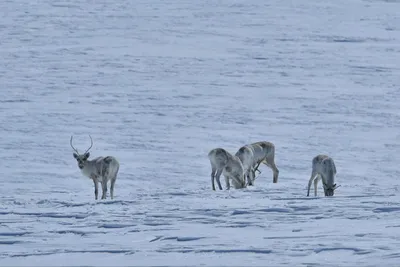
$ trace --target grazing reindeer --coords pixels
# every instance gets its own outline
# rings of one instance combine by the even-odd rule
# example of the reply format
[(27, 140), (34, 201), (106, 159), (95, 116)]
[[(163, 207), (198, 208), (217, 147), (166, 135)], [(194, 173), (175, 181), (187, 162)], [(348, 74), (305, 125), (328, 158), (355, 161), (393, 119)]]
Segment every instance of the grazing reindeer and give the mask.
[(230, 185), (229, 180), (232, 180), (233, 185), (235, 189), (245, 188), (244, 169), (242, 163), (238, 157), (232, 155), (224, 149), (220, 148), (215, 149), (211, 150), (208, 154), (212, 169), (211, 176), (212, 190), (216, 191), (215, 190), (214, 178), (215, 180), (216, 178), (219, 189), (222, 190), (222, 187), (220, 181), (220, 177), (223, 172), (224, 175), (227, 189), (230, 190)]
[(334, 180), (336, 173), (336, 168), (333, 159), (326, 155), (321, 154), (314, 157), (312, 161), (312, 173), (309, 181), (308, 186), (307, 196), (309, 196), (311, 184), (314, 180), (314, 195), (317, 196), (317, 187), (319, 180), (322, 180), (324, 191), (325, 196), (334, 196), (334, 190), (338, 188), (334, 182)]
[(262, 141), (254, 143), (250, 144), (250, 145), (253, 149), (255, 163), (256, 167), (254, 169), (253, 177), (255, 177), (255, 171), (259, 171), (258, 168), (260, 165), (262, 163), (266, 165), (273, 170), (273, 183), (277, 183), (278, 182), (279, 170), (276, 165), (275, 162), (275, 147), (273, 143), (265, 141)]
[(119, 169), (119, 163), (116, 158), (111, 156), (103, 157), (98, 157), (92, 160), (88, 160), (90, 153), (89, 151), (93, 145), (93, 141), (90, 135), (89, 136), (91, 140), (91, 144), (89, 148), (81, 155), (76, 148), (73, 147), (72, 141), (73, 137), (71, 136), (70, 142), (71, 148), (77, 153), (73, 153), (74, 158), (77, 160), (79, 168), (84, 176), (88, 177), (93, 180), (95, 189), (95, 199), (98, 200), (98, 183), (100, 182), (102, 186), (102, 195), (101, 199), (106, 199), (107, 187), (107, 182), (111, 181), (110, 191), (111, 199), (113, 199), (114, 187)]
[(254, 167), (256, 163), (255, 158), (253, 147), (249, 145), (244, 145), (246, 146), (242, 146), (236, 153), (235, 156), (237, 156), (241, 161), (242, 162), (245, 174), (245, 178), (247, 178), (247, 185), (252, 186), (255, 179), (255, 171)]

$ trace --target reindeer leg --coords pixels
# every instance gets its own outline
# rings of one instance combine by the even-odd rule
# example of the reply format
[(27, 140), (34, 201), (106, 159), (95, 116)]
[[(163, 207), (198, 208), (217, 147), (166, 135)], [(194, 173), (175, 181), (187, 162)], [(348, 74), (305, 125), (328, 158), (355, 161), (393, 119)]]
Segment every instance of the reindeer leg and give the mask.
[(261, 163), (261, 162), (262, 161), (258, 162), (256, 167), (254, 168), (254, 172), (257, 171), (260, 173), (262, 172), (258, 170), (259, 167)]
[(229, 176), (226, 176), (224, 175), (226, 185), (226, 189), (229, 190), (230, 190), (230, 187)]
[(254, 172), (253, 168), (251, 168), (248, 173), (247, 176), (248, 184), (249, 186), (253, 186), (255, 178), (255, 170)]
[(107, 179), (104, 175), (102, 178), (102, 198), (100, 199), (106, 199), (107, 189)]
[(267, 157), (264, 162), (264, 164), (268, 166), (268, 167), (272, 169), (273, 173), (273, 183), (277, 183), (278, 182), (279, 170), (276, 166), (274, 160), (274, 158), (272, 157)]
[(110, 194), (112, 200), (113, 198), (114, 190), (114, 186), (116, 181), (116, 177), (114, 177), (111, 179)]
[(211, 178), (212, 190), (215, 191), (215, 184), (214, 182), (215, 178), (216, 168), (212, 167)]
[(316, 175), (316, 174), (313, 170), (311, 176), (309, 180), (307, 192), (307, 196), (309, 196), (310, 190), (310, 188), (314, 179)]
[(273, 170), (273, 183), (277, 183), (278, 181), (279, 174), (279, 170), (276, 166), (274, 162), (272, 166)]
[[(253, 186), (254, 184), (254, 182), (256, 178), (255, 172), (253, 169), (251, 172), (251, 177), (250, 175), (246, 175), (245, 173), (244, 178), (245, 176), (245, 182), (246, 180), (247, 178), (247, 181), (246, 185)], [(250, 180), (252, 176), (253, 178), (253, 179), (251, 182)]]
[(99, 199), (98, 198), (98, 182), (96, 176), (92, 176), (92, 179), (94, 183), (94, 188), (95, 188), (94, 192), (95, 196), (95, 200)]
[(221, 182), (220, 181), (220, 177), (222, 173), (223, 170), (221, 168), (219, 171), (218, 169), (215, 177), (215, 178), (217, 182), (219, 189), (220, 190), (222, 190)]
[[(314, 181), (314, 195), (317, 196), (317, 189), (318, 183), (320, 179), (318, 175)], [(325, 189), (324, 190), (325, 192)]]

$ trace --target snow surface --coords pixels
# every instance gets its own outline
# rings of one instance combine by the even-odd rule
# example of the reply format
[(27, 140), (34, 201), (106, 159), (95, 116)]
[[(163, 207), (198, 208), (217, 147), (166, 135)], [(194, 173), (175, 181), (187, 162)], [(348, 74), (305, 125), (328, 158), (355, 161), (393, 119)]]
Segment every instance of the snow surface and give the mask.
[[(0, 2), (0, 133), (0, 152), (2, 174), (0, 192), (0, 265), (41, 266), (53, 265), (118, 266), (122, 265), (261, 266), (398, 266), (400, 258), (400, 154), (400, 1), (352, 0), (264, 1), (260, 0), (223, 1), (153, 1), (145, 0), (53, 1), (9, 0)], [(233, 153), (244, 144), (264, 140), (276, 144), (276, 163), (280, 171), (279, 182), (273, 185), (271, 170), (264, 166), (254, 186), (241, 190), (211, 191), (209, 153), (214, 147), (222, 147)], [(75, 145), (82, 150), (90, 144), (88, 134), (95, 139), (91, 157), (113, 155), (119, 159), (121, 166), (115, 189), (115, 200), (94, 200), (93, 183), (80, 173), (69, 145), (70, 134), (75, 135)], [(321, 183), (318, 197), (305, 197), (312, 157), (323, 152), (334, 158), (338, 172), (336, 180), (341, 186), (331, 198), (323, 197)]]

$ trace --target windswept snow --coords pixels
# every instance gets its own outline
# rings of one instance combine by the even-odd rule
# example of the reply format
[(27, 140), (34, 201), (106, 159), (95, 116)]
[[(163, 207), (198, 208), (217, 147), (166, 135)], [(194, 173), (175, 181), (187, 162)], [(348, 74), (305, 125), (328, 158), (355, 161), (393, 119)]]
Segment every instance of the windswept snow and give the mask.
[[(0, 36), (0, 154), (2, 174), (0, 192), (0, 266), (125, 266), (129, 265), (188, 266), (398, 266), (400, 258), (400, 170), (400, 2), (371, 0), (247, 1), (76, 1), (1, 1)], [(211, 167), (206, 154), (213, 148), (222, 147), (234, 154), (243, 144), (266, 140), (276, 145), (276, 163), (280, 171), (278, 184), (272, 184), (272, 171), (263, 166), (254, 186), (241, 190), (211, 191)], [(94, 201), (93, 183), (80, 173), (69, 145), (70, 134), (79, 150), (86, 149), (90, 144), (89, 133), (95, 142), (90, 157), (114, 155), (121, 165), (115, 188), (115, 199)], [(306, 197), (312, 158), (319, 153), (329, 154), (334, 160), (338, 171), (336, 181), (339, 186), (334, 197), (325, 198), (320, 184), (319, 197)]]

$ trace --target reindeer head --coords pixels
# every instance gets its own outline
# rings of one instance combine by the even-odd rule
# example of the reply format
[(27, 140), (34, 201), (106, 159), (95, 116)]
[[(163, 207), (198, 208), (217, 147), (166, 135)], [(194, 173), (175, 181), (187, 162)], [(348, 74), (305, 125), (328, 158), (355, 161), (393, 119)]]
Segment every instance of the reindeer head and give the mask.
[(322, 176), (323, 176), (322, 182), (323, 180), (323, 185), (325, 196), (333, 196), (335, 191), (338, 187), (334, 181), (336, 170), (333, 160), (330, 158), (326, 158), (322, 160), (323, 168), (323, 172)]
[(91, 140), (91, 144), (89, 148), (81, 155), (75, 147), (74, 149), (72, 142), (73, 136), (71, 136), (70, 143), (70, 144), (72, 148), (75, 152), (76, 153), (73, 153), (74, 158), (76, 159), (78, 163), (78, 167), (81, 169), (83, 169), (85, 166), (88, 159), (90, 155), (90, 153), (89, 151), (93, 145), (93, 142), (91, 137), (89, 134), (89, 136)]
[(330, 187), (325, 183), (323, 183), (324, 190), (325, 196), (332, 196), (334, 195), (334, 191), (339, 187), (341, 186), (339, 184), (337, 187), (336, 183), (334, 184)]

